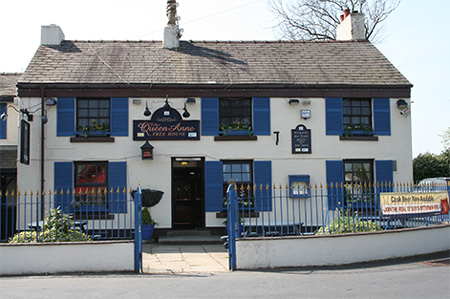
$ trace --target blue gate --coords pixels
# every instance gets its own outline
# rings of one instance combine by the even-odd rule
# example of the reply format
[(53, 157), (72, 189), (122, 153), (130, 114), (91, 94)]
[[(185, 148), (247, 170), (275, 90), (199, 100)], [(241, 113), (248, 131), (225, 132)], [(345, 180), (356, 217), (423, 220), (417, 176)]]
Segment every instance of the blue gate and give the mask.
[(143, 268), (142, 261), (142, 233), (141, 229), (142, 217), (142, 191), (140, 186), (137, 187), (136, 195), (134, 196), (135, 218), (135, 231), (134, 235), (135, 239), (135, 261), (134, 266), (135, 272), (142, 272)]

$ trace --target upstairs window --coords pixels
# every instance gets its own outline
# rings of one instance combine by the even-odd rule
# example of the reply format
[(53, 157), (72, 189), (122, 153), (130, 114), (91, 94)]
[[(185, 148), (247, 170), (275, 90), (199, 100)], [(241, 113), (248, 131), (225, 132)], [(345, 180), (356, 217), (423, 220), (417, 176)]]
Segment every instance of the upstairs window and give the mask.
[(251, 98), (219, 98), (219, 123), (221, 128), (234, 128), (239, 129), (239, 127), (244, 128), (252, 128), (252, 103)]
[(93, 131), (98, 130), (109, 130), (110, 124), (110, 99), (88, 98), (83, 98), (81, 99), (77, 99), (77, 115), (76, 113), (77, 131), (81, 128), (91, 127)]
[(354, 129), (359, 127), (361, 128), (372, 129), (372, 116), (371, 99), (343, 99), (343, 129)]

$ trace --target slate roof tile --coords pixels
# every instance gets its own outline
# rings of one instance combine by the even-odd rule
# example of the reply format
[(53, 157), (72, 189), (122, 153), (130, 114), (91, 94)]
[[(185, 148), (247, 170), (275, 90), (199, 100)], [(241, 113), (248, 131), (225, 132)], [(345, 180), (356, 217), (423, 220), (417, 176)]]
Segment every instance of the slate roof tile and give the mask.
[(23, 83), (134, 83), (203, 84), (213, 80), (218, 84), (256, 84), (260, 83), (308, 85), (312, 84), (395, 85), (411, 86), (409, 82), (370, 42), (312, 42), (264, 41), (259, 42), (233, 41), (226, 42), (210, 41), (182, 41), (179, 49), (175, 50), (162, 49), (162, 41), (63, 41), (60, 46), (40, 46), (19, 82)]

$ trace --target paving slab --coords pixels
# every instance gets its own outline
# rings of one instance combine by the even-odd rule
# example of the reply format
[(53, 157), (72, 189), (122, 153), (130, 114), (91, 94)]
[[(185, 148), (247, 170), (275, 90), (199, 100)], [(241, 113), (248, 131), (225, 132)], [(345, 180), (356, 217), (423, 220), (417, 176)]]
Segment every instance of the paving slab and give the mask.
[(172, 245), (150, 244), (143, 244), (143, 269), (145, 273), (159, 274), (168, 273), (205, 273), (228, 272), (228, 251), (220, 244), (186, 245)]

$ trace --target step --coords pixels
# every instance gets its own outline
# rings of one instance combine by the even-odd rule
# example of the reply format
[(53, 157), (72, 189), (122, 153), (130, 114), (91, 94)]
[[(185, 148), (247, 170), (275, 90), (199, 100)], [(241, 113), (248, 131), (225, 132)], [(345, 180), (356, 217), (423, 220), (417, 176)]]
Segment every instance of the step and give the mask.
[(223, 244), (223, 242), (220, 238), (220, 236), (203, 235), (185, 235), (181, 236), (180, 235), (176, 236), (163, 236), (159, 237), (158, 244), (165, 245), (194, 245), (215, 244)]
[(171, 231), (167, 232), (167, 236), (169, 237), (184, 236), (211, 236), (210, 231), (206, 230), (173, 230), (175, 231)]

